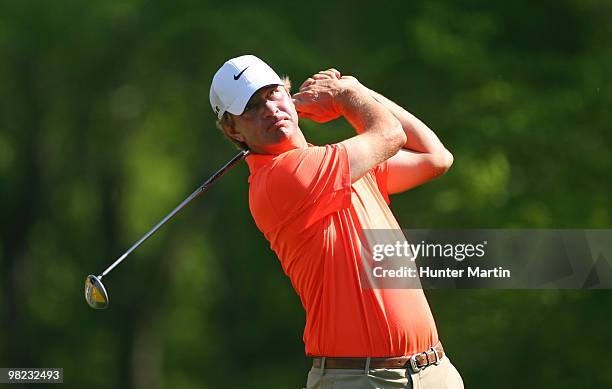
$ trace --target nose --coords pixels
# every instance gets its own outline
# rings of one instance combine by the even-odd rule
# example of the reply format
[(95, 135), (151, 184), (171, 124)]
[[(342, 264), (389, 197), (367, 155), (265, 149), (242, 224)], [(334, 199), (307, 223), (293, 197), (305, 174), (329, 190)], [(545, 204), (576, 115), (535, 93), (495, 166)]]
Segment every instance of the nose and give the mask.
[(270, 100), (267, 100), (263, 108), (264, 118), (270, 118), (274, 116), (278, 112), (278, 108), (275, 102)]

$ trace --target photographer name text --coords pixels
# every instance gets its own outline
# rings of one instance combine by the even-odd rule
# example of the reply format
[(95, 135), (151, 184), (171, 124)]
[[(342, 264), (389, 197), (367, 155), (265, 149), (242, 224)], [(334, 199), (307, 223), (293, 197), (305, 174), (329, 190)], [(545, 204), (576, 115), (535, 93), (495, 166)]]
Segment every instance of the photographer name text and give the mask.
[(465, 278), (511, 278), (511, 271), (502, 267), (498, 267), (490, 269), (477, 266), (469, 266), (465, 269), (459, 269), (447, 268), (439, 269), (427, 267), (411, 268), (405, 266), (395, 269), (387, 269), (379, 266), (373, 268), (373, 275), (377, 278)]

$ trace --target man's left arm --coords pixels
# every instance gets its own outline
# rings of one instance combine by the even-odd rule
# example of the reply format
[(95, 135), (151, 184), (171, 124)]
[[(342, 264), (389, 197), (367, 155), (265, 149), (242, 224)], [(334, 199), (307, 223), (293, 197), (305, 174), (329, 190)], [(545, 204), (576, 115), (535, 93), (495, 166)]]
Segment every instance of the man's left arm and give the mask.
[(433, 131), (420, 120), (403, 108), (375, 91), (370, 90), (373, 97), (393, 114), (400, 122), (407, 136), (407, 141), (401, 150), (387, 161), (388, 167), (387, 189), (389, 194), (400, 193), (429, 181), (445, 173), (453, 163), (453, 156), (445, 147)]

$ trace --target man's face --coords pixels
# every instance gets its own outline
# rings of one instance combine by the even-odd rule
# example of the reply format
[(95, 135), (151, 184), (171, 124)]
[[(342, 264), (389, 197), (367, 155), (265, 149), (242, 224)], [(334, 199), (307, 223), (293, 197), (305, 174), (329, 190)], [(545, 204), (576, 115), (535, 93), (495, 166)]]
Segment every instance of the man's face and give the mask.
[(229, 131), (229, 135), (238, 140), (247, 144), (250, 150), (256, 153), (271, 154), (278, 154), (299, 146), (299, 140), (303, 138), (298, 126), (298, 115), (290, 95), (282, 85), (273, 85), (262, 88), (255, 93), (248, 102), (242, 115), (233, 115), (234, 126)]

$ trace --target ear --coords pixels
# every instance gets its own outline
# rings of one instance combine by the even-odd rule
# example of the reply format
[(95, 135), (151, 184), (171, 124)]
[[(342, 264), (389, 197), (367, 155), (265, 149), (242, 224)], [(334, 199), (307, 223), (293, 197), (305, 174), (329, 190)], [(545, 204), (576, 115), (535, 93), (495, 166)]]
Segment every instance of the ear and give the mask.
[(222, 129), (226, 136), (237, 141), (245, 143), (245, 138), (235, 127), (233, 123), (229, 123), (223, 122), (221, 125)]

